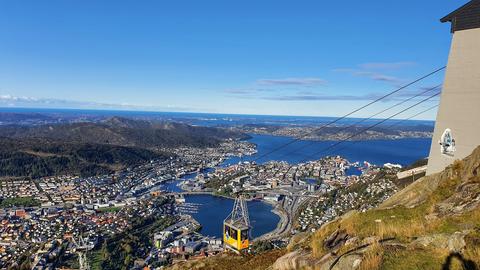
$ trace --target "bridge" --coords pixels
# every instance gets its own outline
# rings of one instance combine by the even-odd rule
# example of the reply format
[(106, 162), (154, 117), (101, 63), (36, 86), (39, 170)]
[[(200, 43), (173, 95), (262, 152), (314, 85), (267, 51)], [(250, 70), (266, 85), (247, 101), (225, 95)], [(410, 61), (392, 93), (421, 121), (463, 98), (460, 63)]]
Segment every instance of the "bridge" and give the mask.
[[(271, 190), (246, 190), (241, 192), (244, 193), (257, 193), (267, 195), (281, 195), (287, 197), (303, 197), (316, 198), (320, 198), (323, 196), (320, 194), (303, 194), (299, 192), (297, 193), (288, 192), (284, 191), (278, 191), (270, 189)], [(233, 198), (225, 195), (217, 194), (213, 192), (203, 191), (183, 191), (181, 192), (171, 192), (165, 193), (163, 194), (170, 195), (209, 195), (222, 197), (231, 199)]]

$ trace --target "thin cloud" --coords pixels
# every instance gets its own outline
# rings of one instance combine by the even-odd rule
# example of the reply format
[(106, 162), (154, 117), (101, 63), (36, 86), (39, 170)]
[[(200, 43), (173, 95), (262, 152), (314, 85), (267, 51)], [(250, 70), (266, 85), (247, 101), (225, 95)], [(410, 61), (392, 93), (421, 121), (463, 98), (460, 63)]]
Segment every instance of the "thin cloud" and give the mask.
[(358, 65), (359, 67), (363, 69), (378, 70), (385, 70), (398, 69), (413, 66), (417, 64), (414, 62), (405, 61), (403, 62), (376, 62), (366, 63)]
[(386, 82), (391, 83), (399, 83), (403, 81), (399, 78), (392, 76), (386, 75), (381, 73), (368, 71), (356, 71), (354, 70), (350, 72), (353, 73), (351, 74), (358, 76), (367, 77), (373, 80), (378, 81)]
[[(279, 96), (263, 97), (261, 99), (267, 100), (282, 101), (370, 101), (375, 100), (381, 97), (381, 95), (377, 95), (371, 94), (373, 95), (361, 95), (357, 96), (353, 95), (303, 95)], [(383, 102), (394, 101), (401, 101), (404, 99), (398, 98), (388, 98), (383, 100)], [(438, 102), (438, 99), (431, 99), (430, 102)], [(420, 99), (418, 98), (412, 100), (412, 102)], [(429, 96), (427, 95), (421, 95), (424, 96)]]
[(0, 95), (0, 107), (17, 107), (40, 108), (55, 108), (92, 109), (108, 109), (131, 110), (164, 110), (166, 109), (178, 111), (196, 111), (200, 108), (190, 108), (173, 105), (168, 105), (164, 107), (160, 106), (138, 105), (126, 103), (119, 104), (109, 103), (105, 103), (59, 99), (28, 97), (23, 96), (21, 97), (10, 95)]
[[(254, 86), (249, 88), (232, 88), (222, 91), (228, 95), (229, 95), (241, 98), (262, 98), (262, 96), (267, 95), (272, 92), (279, 93), (279, 92), (296, 90), (300, 87), (312, 87), (318, 85), (323, 85), (327, 82), (324, 79), (308, 77), (310, 78), (292, 78), (278, 79), (260, 79), (256, 81)], [(280, 89), (279, 86), (284, 86)]]
[(324, 80), (320, 78), (286, 78), (282, 79), (261, 79), (257, 80), (257, 84), (262, 85), (288, 85), (305, 86), (322, 85), (326, 84), (326, 80)]
[(401, 97), (406, 97), (418, 95), (419, 97), (423, 97), (430, 96), (435, 93), (443, 91), (442, 90), (443, 86), (424, 86), (417, 89), (415, 89), (411, 90), (407, 89), (399, 94), (397, 95)]
[(297, 95), (276, 96), (266, 97), (261, 98), (266, 100), (289, 101), (337, 101), (335, 100), (342, 101), (349, 101), (368, 100), (372, 100), (381, 96), (379, 95), (364, 95), (360, 96), (352, 95), (325, 95), (305, 94), (301, 94)]
[(252, 91), (248, 89), (228, 89), (224, 91), (226, 92), (225, 93), (229, 94), (238, 95), (250, 94), (254, 91)]
[[(310, 91), (300, 91), (295, 95), (282, 95), (261, 97), (261, 99), (267, 100), (286, 101), (370, 101), (375, 100), (381, 98), (386, 94), (382, 93), (370, 93), (362, 95), (330, 95), (320, 94)], [(410, 97), (417, 96), (416, 98), (411, 99), (411, 102), (415, 102), (424, 98), (430, 96), (439, 91), (441, 91), (441, 87), (433, 89), (434, 86), (430, 87), (421, 87), (417, 89), (413, 90), (406, 90), (393, 96), (382, 99), (382, 102), (401, 101), (405, 100)], [(430, 102), (437, 102), (439, 98), (430, 100)]]
[(403, 62), (375, 62), (360, 64), (355, 68), (338, 68), (333, 71), (340, 72), (344, 72), (349, 73), (356, 76), (366, 77), (376, 81), (386, 82), (392, 84), (397, 85), (405, 81), (395, 76), (385, 74), (384, 72), (408, 67), (417, 64), (414, 62), (409, 62), (405, 61)]
[(369, 78), (375, 81), (388, 82), (386, 83), (397, 84), (403, 82), (403, 80), (397, 77), (389, 75), (384, 74), (379, 72), (350, 69), (343, 68), (341, 69), (336, 69), (333, 71), (338, 72), (343, 72), (348, 73), (354, 76), (364, 77)]
[(275, 91), (277, 91), (273, 89), (255, 88), (249, 88), (245, 89), (228, 89), (224, 91), (225, 93), (233, 95), (250, 95), (260, 93), (266, 93)]

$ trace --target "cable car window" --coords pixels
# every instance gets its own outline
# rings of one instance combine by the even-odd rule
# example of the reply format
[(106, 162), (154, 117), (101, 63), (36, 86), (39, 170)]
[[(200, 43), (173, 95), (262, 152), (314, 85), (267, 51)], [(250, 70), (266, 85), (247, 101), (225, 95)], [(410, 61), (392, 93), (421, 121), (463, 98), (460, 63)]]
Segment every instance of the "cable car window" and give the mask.
[(226, 225), (225, 225), (224, 229), (227, 240), (230, 236), (230, 227)]
[(230, 236), (235, 240), (237, 240), (237, 230), (236, 230), (232, 228), (230, 230)]
[(241, 233), (241, 239), (242, 241), (248, 239), (248, 230), (242, 230)]

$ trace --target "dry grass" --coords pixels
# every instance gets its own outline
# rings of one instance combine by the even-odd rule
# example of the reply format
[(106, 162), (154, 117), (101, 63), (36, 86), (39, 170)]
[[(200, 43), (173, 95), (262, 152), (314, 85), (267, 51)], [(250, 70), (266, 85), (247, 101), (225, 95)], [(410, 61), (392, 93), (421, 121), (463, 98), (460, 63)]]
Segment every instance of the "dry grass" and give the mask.
[(383, 254), (382, 269), (396, 270), (411, 269), (442, 269), (442, 266), (448, 254), (445, 250), (433, 249), (421, 249), (417, 250), (405, 250), (387, 251)]
[(382, 239), (394, 237), (395, 238), (405, 239), (409, 239), (416, 236), (421, 235), (426, 231), (426, 226), (424, 221), (418, 220), (413, 220), (407, 224), (402, 222), (396, 222), (391, 220), (392, 218), (388, 219), (390, 220), (385, 220), (378, 224), (378, 231), (377, 236)]
[[(477, 226), (476, 230), (475, 230), (470, 233), (465, 237), (466, 245), (466, 249), (464, 253), (465, 258), (470, 260), (474, 262), (477, 266), (480, 266), (480, 225)], [(480, 222), (480, 219), (478, 219), (477, 222)]]
[[(469, 230), (480, 227), (480, 208), (473, 209), (475, 210), (462, 213), (463, 214), (450, 216), (437, 220), (428, 225), (428, 229), (427, 232), (430, 233), (438, 232), (441, 233), (453, 233), (456, 231)], [(479, 243), (476, 245), (480, 245), (480, 241)]]
[(475, 183), (480, 183), (480, 176), (477, 175), (477, 176), (471, 178), (470, 181), (470, 182)]
[(451, 167), (453, 171), (455, 177), (460, 177), (465, 167), (465, 165), (464, 161), (460, 160), (455, 160)]
[(179, 270), (201, 269), (208, 270), (228, 270), (232, 269), (243, 270), (264, 270), (270, 267), (277, 259), (285, 254), (285, 250), (273, 250), (267, 252), (255, 255), (245, 255), (225, 254), (207, 258), (201, 259), (197, 261), (190, 261), (172, 266), (166, 269)]
[(294, 235), (290, 240), (289, 244), (287, 246), (287, 251), (290, 252), (296, 250), (300, 248), (304, 249), (308, 249), (310, 247), (309, 244), (311, 241), (311, 235), (307, 233), (301, 233)]
[(362, 270), (376, 270), (381, 268), (382, 262), (382, 255), (378, 254), (366, 254), (363, 258), (362, 262), (359, 268), (357, 269)]
[(311, 244), (312, 252), (313, 255), (318, 258), (324, 256), (328, 251), (324, 248), (323, 244), (325, 239), (331, 235), (338, 227), (339, 221), (334, 221), (321, 226), (323, 227), (312, 236)]
[(465, 250), (464, 254), (465, 258), (472, 261), (478, 266), (480, 266), (480, 246), (473, 246), (475, 247), (470, 247)]
[(380, 239), (395, 237), (400, 240), (408, 240), (413, 237), (424, 234), (428, 228), (428, 226), (424, 219), (423, 211), (425, 211), (425, 206), (421, 209), (409, 209), (402, 207), (384, 210), (372, 210), (365, 213), (354, 213), (347, 217), (325, 225), (312, 238), (311, 246), (313, 251), (314, 256), (318, 258), (324, 255), (328, 252), (323, 246), (323, 241), (337, 229), (345, 230), (351, 236), (355, 236), (363, 238), (374, 236)]
[(361, 264), (359, 268), (359, 270), (373, 270), (380, 269), (382, 264), (384, 251), (383, 247), (378, 243), (373, 243), (369, 248), (365, 254), (363, 255), (363, 259)]

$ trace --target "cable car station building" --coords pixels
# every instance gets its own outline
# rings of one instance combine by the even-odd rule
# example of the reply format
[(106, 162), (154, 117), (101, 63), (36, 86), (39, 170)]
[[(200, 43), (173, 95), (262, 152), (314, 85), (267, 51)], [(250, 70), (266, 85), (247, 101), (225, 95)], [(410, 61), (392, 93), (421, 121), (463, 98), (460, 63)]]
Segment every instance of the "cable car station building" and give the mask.
[(439, 172), (456, 160), (468, 156), (480, 143), (480, 0), (473, 0), (441, 19), (441, 22), (450, 22), (453, 36), (444, 82), (431, 145), (427, 170), (427, 175)]

